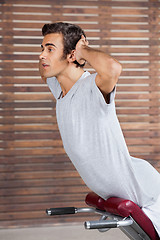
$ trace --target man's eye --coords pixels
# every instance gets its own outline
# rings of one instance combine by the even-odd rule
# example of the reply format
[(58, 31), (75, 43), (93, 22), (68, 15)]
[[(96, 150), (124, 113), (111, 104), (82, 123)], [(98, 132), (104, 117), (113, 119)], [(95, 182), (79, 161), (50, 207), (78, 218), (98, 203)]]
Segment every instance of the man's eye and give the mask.
[(52, 52), (54, 50), (51, 48), (47, 50), (50, 52)]

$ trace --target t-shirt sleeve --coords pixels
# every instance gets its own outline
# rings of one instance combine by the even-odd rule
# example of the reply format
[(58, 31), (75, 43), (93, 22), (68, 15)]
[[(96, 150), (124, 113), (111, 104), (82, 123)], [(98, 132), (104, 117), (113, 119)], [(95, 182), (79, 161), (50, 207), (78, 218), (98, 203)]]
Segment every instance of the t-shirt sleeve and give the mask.
[(109, 105), (113, 103), (115, 99), (116, 91), (116, 86), (115, 86), (110, 94), (110, 99), (109, 104), (107, 104), (102, 93), (96, 84), (95, 79), (97, 74), (93, 74), (92, 76), (92, 80), (91, 85), (93, 86), (91, 86), (94, 92), (94, 93), (99, 100), (106, 105)]
[(47, 78), (47, 84), (49, 88), (56, 100), (58, 99), (60, 95), (62, 90), (61, 91), (61, 87), (59, 83), (56, 78), (57, 77), (50, 77), (52, 78)]

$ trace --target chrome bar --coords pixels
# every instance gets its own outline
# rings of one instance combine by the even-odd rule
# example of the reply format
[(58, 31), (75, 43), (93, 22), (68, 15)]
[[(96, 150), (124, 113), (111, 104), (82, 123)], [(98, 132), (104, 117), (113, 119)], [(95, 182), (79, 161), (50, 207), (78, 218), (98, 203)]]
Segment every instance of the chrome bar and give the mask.
[(114, 220), (107, 220), (91, 221), (86, 221), (84, 224), (85, 228), (88, 229), (96, 229), (111, 228), (124, 227), (129, 226), (133, 224), (133, 220), (129, 219), (120, 221)]

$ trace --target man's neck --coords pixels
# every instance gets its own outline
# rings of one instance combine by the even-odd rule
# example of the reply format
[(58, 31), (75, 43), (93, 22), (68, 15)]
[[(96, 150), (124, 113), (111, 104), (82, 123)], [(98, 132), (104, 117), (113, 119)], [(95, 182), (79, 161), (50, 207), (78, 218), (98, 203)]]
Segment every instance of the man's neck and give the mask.
[(58, 76), (57, 75), (57, 79), (60, 84), (63, 94), (64, 97), (69, 91), (72, 87), (78, 80), (82, 75), (84, 72), (83, 68), (77, 67), (79, 68), (75, 67), (71, 67), (73, 68), (68, 68), (66, 72)]

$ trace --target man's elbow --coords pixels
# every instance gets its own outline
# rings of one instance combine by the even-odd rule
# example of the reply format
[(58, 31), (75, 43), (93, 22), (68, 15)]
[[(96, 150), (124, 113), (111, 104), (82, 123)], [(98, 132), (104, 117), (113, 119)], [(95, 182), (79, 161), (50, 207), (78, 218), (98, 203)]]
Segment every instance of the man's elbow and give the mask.
[(109, 92), (113, 90), (113, 89), (116, 85), (118, 81), (120, 74), (121, 76), (122, 69), (122, 65), (117, 61), (113, 59), (110, 70), (110, 75), (108, 79), (109, 83), (108, 81), (108, 89), (110, 85), (110, 87)]
[(122, 65), (117, 61), (113, 59), (112, 62), (110, 70), (110, 81), (111, 79), (114, 83), (115, 86), (117, 82), (120, 75), (121, 75), (122, 69)]

